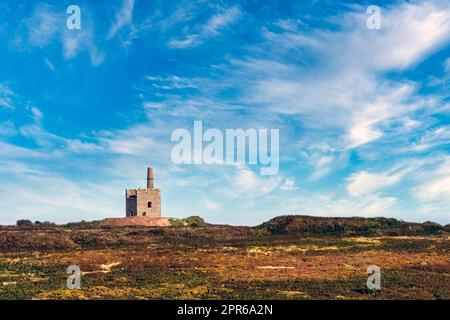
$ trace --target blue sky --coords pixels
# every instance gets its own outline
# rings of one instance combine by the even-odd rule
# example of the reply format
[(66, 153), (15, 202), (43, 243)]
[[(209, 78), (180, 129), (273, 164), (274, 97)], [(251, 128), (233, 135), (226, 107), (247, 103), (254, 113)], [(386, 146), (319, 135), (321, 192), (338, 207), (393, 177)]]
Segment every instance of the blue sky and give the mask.
[[(304, 214), (326, 216), (385, 216), (420, 222), (430, 220), (445, 224), (450, 223), (450, 7), (447, 1), (338, 2), (334, 1), (95, 1), (59, 1), (17, 3), (0, 0), (0, 223), (14, 223), (19, 219), (62, 222), (124, 216), (124, 189), (145, 186), (145, 166), (153, 165), (156, 176), (156, 185), (162, 189), (163, 215), (175, 217), (199, 215), (214, 223), (254, 225), (281, 214)], [(204, 128), (278, 128), (280, 132), (280, 172), (273, 176), (260, 176), (258, 166), (212, 165), (175, 165), (170, 158), (172, 131), (177, 128), (192, 129), (194, 120), (202, 120)], [(81, 30), (68, 30), (66, 9), (71, 3), (81, 7)], [(368, 4), (381, 7), (381, 30), (369, 30), (366, 25)]]

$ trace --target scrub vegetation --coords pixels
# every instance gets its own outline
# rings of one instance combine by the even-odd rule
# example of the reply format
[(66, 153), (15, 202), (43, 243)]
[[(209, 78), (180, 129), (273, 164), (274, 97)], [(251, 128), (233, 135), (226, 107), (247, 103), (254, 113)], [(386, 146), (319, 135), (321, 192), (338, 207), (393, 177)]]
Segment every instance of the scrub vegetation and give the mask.
[[(172, 227), (107, 227), (101, 221), (73, 223), (62, 225), (45, 222), (20, 221), (17, 226), (0, 226), (0, 298), (5, 299), (392, 299), (450, 299), (450, 238), (449, 227), (431, 223), (418, 224), (383, 218), (323, 218), (303, 216), (281, 216), (255, 227), (241, 227), (208, 224), (199, 217), (171, 220)], [(370, 264), (381, 267), (381, 291), (371, 291), (366, 288), (367, 268)], [(78, 265), (82, 273), (80, 290), (69, 290), (66, 286), (67, 277), (66, 270), (69, 265)]]

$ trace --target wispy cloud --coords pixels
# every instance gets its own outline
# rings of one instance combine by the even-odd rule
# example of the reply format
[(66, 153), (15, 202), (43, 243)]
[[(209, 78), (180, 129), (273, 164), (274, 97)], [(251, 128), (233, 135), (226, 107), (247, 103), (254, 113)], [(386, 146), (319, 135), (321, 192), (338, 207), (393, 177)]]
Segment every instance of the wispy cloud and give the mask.
[(44, 62), (49, 69), (53, 71), (56, 71), (54, 64), (47, 58), (44, 58)]
[(14, 108), (13, 101), (13, 99), (15, 95), (13, 91), (7, 86), (4, 84), (0, 84), (0, 107), (9, 108), (9, 109)]
[(407, 161), (403, 160), (389, 169), (382, 172), (374, 172), (362, 171), (354, 173), (349, 177), (347, 179), (348, 183), (347, 188), (348, 192), (353, 196), (358, 196), (375, 193), (383, 189), (399, 183), (406, 177), (410, 175), (414, 175), (416, 171), (427, 165), (429, 165), (441, 161), (439, 157), (429, 157), (431, 158), (419, 159), (414, 158)]
[[(83, 25), (80, 30), (76, 29), (72, 30), (67, 29), (65, 23), (67, 17), (64, 12), (50, 4), (36, 4), (30, 17), (23, 19), (22, 24), (24, 28), (20, 28), (16, 31), (15, 46), (22, 50), (27, 50), (34, 47), (46, 48), (52, 45), (56, 41), (61, 42), (63, 55), (65, 59), (70, 60), (74, 58), (81, 52), (88, 52), (93, 65), (98, 65), (102, 63), (104, 59), (104, 54), (98, 47), (95, 40), (94, 22), (89, 11), (84, 7), (82, 13)], [(45, 62), (49, 68), (53, 68), (47, 57)]]
[(118, 32), (125, 27), (133, 23), (133, 18), (134, 0), (125, 0), (122, 2), (122, 6), (116, 13), (115, 19), (109, 30), (108, 34), (107, 39), (111, 39), (115, 37)]
[(294, 179), (290, 178), (287, 178), (280, 187), (280, 188), (284, 190), (288, 190), (290, 191), (298, 189), (295, 183)]
[(10, 120), (6, 120), (2, 122), (0, 122), (0, 136), (4, 136), (15, 135), (17, 131), (15, 126), (13, 122)]
[[(120, 201), (110, 201), (108, 193), (112, 190), (108, 188), (98, 188), (94, 184), (74, 182), (67, 178), (61, 177), (50, 171), (37, 170), (27, 166), (16, 166), (13, 172), (11, 167), (6, 167), (3, 162), (0, 171), (0, 175), (4, 181), (0, 186), (1, 193), (0, 199), (3, 204), (3, 210), (14, 213), (2, 217), (2, 223), (9, 223), (13, 224), (16, 220), (21, 219), (41, 220), (46, 219), (57, 222), (66, 222), (68, 217), (73, 216), (77, 216), (81, 219), (97, 219), (108, 216), (115, 216), (118, 212), (117, 208), (120, 207)], [(21, 197), (28, 200), (25, 202), (16, 201), (17, 197)], [(34, 208), (30, 211), (30, 203)], [(8, 172), (3, 171), (9, 168)], [(101, 207), (101, 212), (97, 209)]]
[(412, 145), (406, 149), (420, 152), (435, 147), (450, 144), (450, 126), (444, 126), (439, 127), (435, 128), (425, 131), (418, 141), (412, 143)]
[(45, 4), (41, 4), (36, 6), (34, 11), (31, 17), (25, 19), (24, 22), (27, 28), (28, 32), (28, 42), (33, 46), (45, 47), (47, 45), (52, 41), (55, 36), (59, 33), (63, 26), (60, 22), (64, 20), (64, 15), (54, 10), (50, 5)]
[(245, 194), (250, 197), (257, 196), (257, 197), (271, 192), (280, 185), (280, 177), (273, 177), (263, 178), (259, 176), (251, 170), (247, 168), (240, 166), (236, 166), (236, 173), (228, 178), (232, 187), (233, 192), (237, 194)]
[(204, 200), (204, 204), (206, 208), (207, 209), (212, 211), (216, 211), (220, 209), (222, 207), (220, 203), (205, 198)]
[(232, 7), (221, 10), (222, 11), (211, 16), (205, 24), (201, 26), (197, 26), (198, 31), (191, 33), (189, 33), (180, 38), (173, 39), (168, 42), (168, 46), (172, 48), (185, 48), (199, 45), (208, 39), (220, 36), (220, 31), (237, 21), (237, 20), (241, 15), (241, 10), (237, 5)]
[(70, 60), (74, 58), (79, 54), (86, 51), (89, 55), (92, 65), (96, 66), (102, 64), (105, 58), (105, 52), (98, 47), (96, 43), (95, 31), (93, 26), (94, 24), (88, 13), (86, 12), (83, 17), (85, 22), (83, 28), (80, 30), (71, 30), (63, 28), (60, 36), (60, 40), (62, 44), (63, 52), (65, 59)]
[(450, 195), (450, 159), (447, 158), (443, 163), (433, 170), (429, 171), (426, 175), (426, 179), (423, 179), (421, 183), (415, 190), (415, 195), (420, 199), (426, 201), (438, 199), (442, 199), (449, 203)]
[(446, 73), (450, 73), (450, 57), (449, 57), (445, 60), (444, 65), (444, 69)]

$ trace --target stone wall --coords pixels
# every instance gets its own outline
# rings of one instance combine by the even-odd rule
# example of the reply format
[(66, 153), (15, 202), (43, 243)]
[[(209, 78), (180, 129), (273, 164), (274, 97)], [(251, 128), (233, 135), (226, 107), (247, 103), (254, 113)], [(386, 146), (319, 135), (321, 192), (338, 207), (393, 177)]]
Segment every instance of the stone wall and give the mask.
[(132, 216), (136, 216), (137, 214), (137, 200), (136, 196), (137, 194), (136, 189), (128, 189), (130, 190), (126, 190), (126, 215), (127, 217)]
[[(161, 200), (160, 189), (127, 189), (126, 192), (126, 216), (142, 216), (157, 217), (161, 217)], [(149, 203), (151, 203), (151, 207), (149, 207)]]
[(105, 219), (102, 223), (103, 225), (116, 226), (145, 226), (152, 227), (150, 226), (159, 227), (164, 227), (171, 226), (168, 218), (161, 218), (142, 216), (134, 216), (136, 217), (116, 218), (109, 218)]

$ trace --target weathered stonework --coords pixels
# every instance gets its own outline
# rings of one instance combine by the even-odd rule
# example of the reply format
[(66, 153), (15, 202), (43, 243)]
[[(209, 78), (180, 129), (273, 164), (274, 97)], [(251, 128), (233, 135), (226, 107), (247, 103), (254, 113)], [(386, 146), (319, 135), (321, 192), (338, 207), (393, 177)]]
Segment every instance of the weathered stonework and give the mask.
[(161, 217), (161, 198), (160, 189), (154, 189), (153, 182), (153, 173), (151, 168), (148, 168), (147, 183), (147, 189), (126, 189), (126, 216), (129, 217), (138, 216), (157, 217)]

